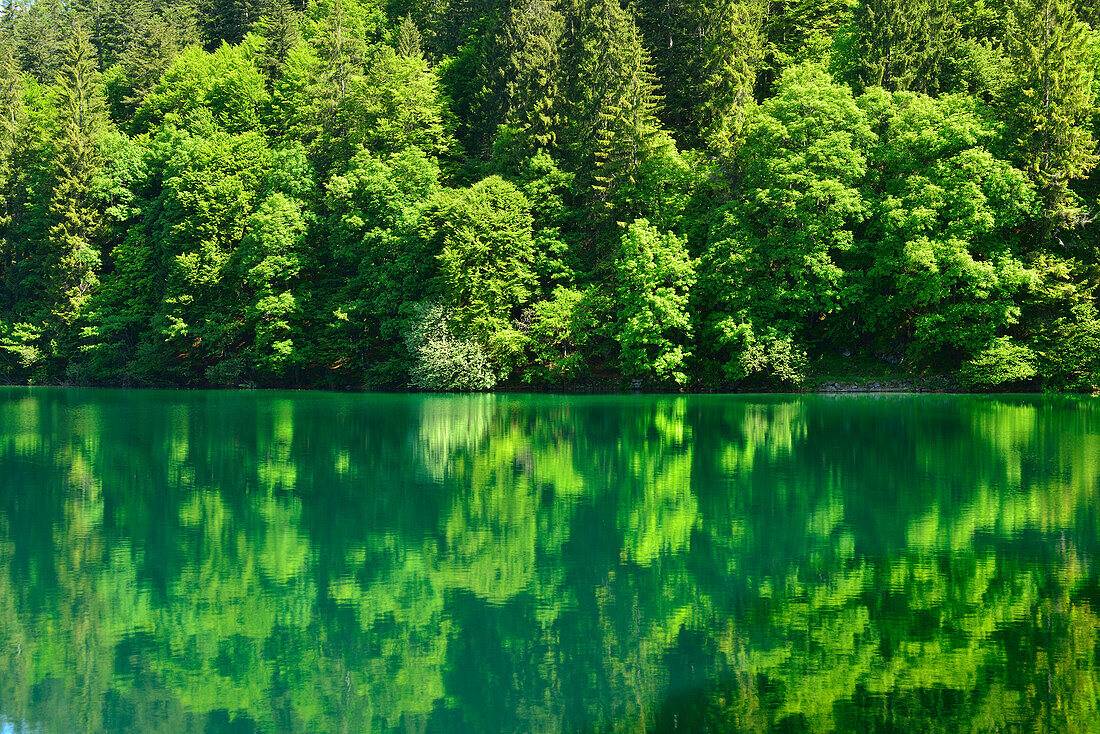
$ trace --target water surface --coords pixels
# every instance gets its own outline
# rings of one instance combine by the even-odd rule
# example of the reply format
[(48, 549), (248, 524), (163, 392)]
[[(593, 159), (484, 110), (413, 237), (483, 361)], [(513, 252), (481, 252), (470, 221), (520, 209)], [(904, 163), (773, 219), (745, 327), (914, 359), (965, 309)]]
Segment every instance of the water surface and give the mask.
[(0, 731), (6, 732), (1072, 732), (1097, 730), (1100, 583), (1093, 560), (1100, 538), (1100, 402), (1085, 398), (920, 396), (696, 397), (423, 396), (0, 388)]

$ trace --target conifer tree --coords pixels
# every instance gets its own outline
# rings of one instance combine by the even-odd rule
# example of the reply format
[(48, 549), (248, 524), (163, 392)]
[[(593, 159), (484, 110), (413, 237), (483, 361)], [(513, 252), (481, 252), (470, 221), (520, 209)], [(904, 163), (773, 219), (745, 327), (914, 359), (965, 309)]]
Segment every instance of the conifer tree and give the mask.
[(182, 23), (175, 23), (161, 14), (154, 14), (147, 2), (135, 4), (133, 11), (135, 25), (133, 34), (118, 62), (125, 75), (118, 89), (111, 90), (109, 94), (112, 116), (119, 121), (129, 120), (183, 48), (193, 41), (195, 33), (187, 17)]
[(14, 51), (13, 43), (9, 40), (0, 41), (0, 228), (7, 226), (11, 218), (9, 191), (13, 174), (12, 165), (12, 157), (19, 140), (19, 134), (23, 119), (23, 80)]
[(662, 93), (666, 101), (662, 109), (662, 120), (672, 129), (683, 135), (692, 129), (693, 94), (698, 81), (693, 63), (697, 60), (699, 47), (698, 26), (694, 23), (706, 2), (695, 3), (684, 0), (640, 0), (633, 5), (636, 9), (636, 22), (650, 52), (654, 69), (662, 85)]
[[(9, 289), (10, 266), (15, 258), (7, 233), (12, 222), (14, 180), (16, 173), (13, 160), (24, 116), (22, 75), (14, 53), (13, 42), (9, 39), (0, 42), (0, 295)], [(1, 313), (16, 304), (5, 298), (8, 303), (0, 309)]]
[(639, 27), (645, 31), (664, 99), (661, 118), (675, 132), (679, 141), (691, 147), (706, 147), (727, 157), (739, 134), (745, 104), (751, 99), (757, 70), (763, 56), (762, 29), (768, 5), (760, 0), (703, 0), (699, 2), (677, 2), (673, 0), (648, 0), (639, 19)]
[(258, 32), (265, 39), (260, 65), (270, 86), (281, 79), (289, 52), (300, 40), (297, 12), (288, 0), (271, 0), (264, 14), (258, 22)]
[(502, 42), (507, 54), (505, 65), (507, 109), (507, 122), (522, 132), (529, 153), (536, 148), (551, 148), (556, 143), (559, 120), (561, 72), (560, 67), (560, 51), (565, 25), (564, 18), (552, 0), (528, 0), (513, 7), (503, 27)]
[(635, 60), (633, 64), (623, 64), (621, 84), (612, 90), (599, 111), (594, 150), (595, 170), (593, 189), (597, 198), (607, 205), (609, 192), (622, 180), (633, 181), (633, 172), (643, 158), (669, 142), (657, 119), (660, 101), (657, 84), (647, 52), (640, 44), (640, 38), (635, 30), (624, 46)]
[(394, 44), (398, 54), (405, 57), (422, 57), (421, 40), (421, 35), (415, 22), (410, 15), (406, 15), (401, 21), (397, 29)]
[(820, 61), (831, 53), (838, 29), (851, 21), (852, 8), (848, 0), (772, 0), (766, 4), (762, 35), (764, 47), (757, 75), (756, 99), (761, 102), (773, 95), (775, 85), (785, 68), (808, 61)]
[[(91, 42), (97, 53), (97, 62), (100, 73), (115, 64), (126, 50), (141, 40), (144, 30), (155, 11), (151, 0), (75, 0), (68, 5), (75, 22), (82, 23), (89, 33)], [(158, 3), (163, 10), (165, 5)]]
[(320, 92), (325, 120), (330, 126), (335, 124), (336, 109), (348, 94), (353, 76), (358, 66), (358, 45), (349, 31), (347, 14), (342, 0), (332, 0), (329, 6), (327, 15), (322, 25), (322, 36), (319, 54), (322, 64), (320, 84)]
[(2, 8), (0, 8), (0, 38), (6, 41), (14, 41), (16, 34), (16, 26), (19, 8), (16, 0), (3, 0)]
[(26, 12), (21, 14), (16, 25), (17, 51), (23, 70), (43, 84), (52, 84), (65, 54), (66, 42), (66, 29), (69, 25), (65, 8), (61, 0), (39, 0), (30, 5)]
[(74, 17), (88, 30), (90, 42), (96, 52), (97, 68), (101, 73), (104, 69), (104, 0), (77, 0), (69, 5)]
[(224, 42), (232, 44), (239, 43), (260, 17), (260, 5), (258, 0), (201, 0), (195, 5), (201, 20), (203, 39), (208, 50), (214, 51)]
[(1020, 160), (1040, 189), (1043, 199), (1047, 236), (1055, 236), (1058, 230), (1083, 224), (1085, 212), (1072, 201), (1069, 192), (1069, 182), (1087, 176), (1100, 159), (1091, 125), (1096, 103), (1092, 80), (1096, 74), (1086, 41), (1090, 31), (1080, 19), (1069, 0), (1015, 0), (1012, 5), (1009, 51), (1017, 86), (1012, 105), (1012, 121), (1017, 141)]
[(656, 116), (661, 100), (649, 56), (633, 18), (614, 0), (573, 0), (566, 15), (567, 30), (564, 38), (569, 47), (563, 65), (575, 74), (566, 87), (566, 110), (562, 117), (568, 121), (568, 149), (576, 167), (593, 171), (590, 181), (595, 198), (606, 204), (610, 192), (621, 179), (629, 179), (637, 162), (669, 141)]
[(854, 20), (857, 39), (857, 75), (863, 86), (880, 86), (888, 90), (907, 90), (931, 93), (939, 90), (944, 84), (946, 74), (945, 65), (957, 39), (957, 22), (950, 8), (949, 0), (862, 0), (856, 10)]
[(697, 118), (709, 151), (726, 160), (736, 151), (744, 122), (745, 108), (752, 98), (756, 68), (762, 49), (761, 28), (764, 12), (764, 4), (751, 0), (715, 0), (709, 6), (705, 19), (707, 30), (702, 47), (702, 81), (698, 104), (699, 110)]
[(102, 124), (103, 102), (98, 84), (95, 53), (86, 31), (78, 25), (70, 41), (64, 64), (59, 72), (57, 90), (60, 121), (55, 165), (56, 173), (49, 209), (50, 221), (48, 248), (41, 263), (45, 269), (43, 281), (48, 308), (65, 322), (70, 321), (96, 282), (99, 254), (93, 241), (97, 218), (91, 198), (94, 177), (100, 165), (95, 136)]

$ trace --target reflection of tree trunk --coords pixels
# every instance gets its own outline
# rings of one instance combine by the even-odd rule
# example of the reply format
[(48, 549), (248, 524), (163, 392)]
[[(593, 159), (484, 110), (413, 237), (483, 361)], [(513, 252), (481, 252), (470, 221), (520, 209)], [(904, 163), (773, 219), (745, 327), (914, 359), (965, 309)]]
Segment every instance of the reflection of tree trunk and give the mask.
[[(348, 734), (349, 730), (349, 717), (348, 715), (350, 707), (351, 690), (352, 686), (351, 680), (350, 671), (345, 669), (345, 688), (344, 705), (342, 715), (342, 725), (341, 730), (344, 734)], [(367, 710), (369, 716), (371, 709), (368, 704)], [(369, 685), (368, 687), (368, 698), (369, 696)]]
[(406, 734), (424, 734), (427, 728), (427, 722), (426, 717), (422, 714), (413, 714), (405, 713), (402, 718)]

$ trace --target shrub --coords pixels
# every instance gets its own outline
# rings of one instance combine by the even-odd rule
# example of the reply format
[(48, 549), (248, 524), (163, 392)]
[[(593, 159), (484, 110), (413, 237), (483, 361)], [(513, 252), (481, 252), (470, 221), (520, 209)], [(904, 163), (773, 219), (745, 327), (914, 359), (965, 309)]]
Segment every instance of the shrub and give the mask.
[(1009, 337), (1000, 337), (993, 340), (984, 350), (964, 364), (959, 371), (959, 380), (962, 385), (973, 388), (988, 388), (1010, 383), (1018, 383), (1036, 376), (1036, 355), (1029, 348), (1013, 343)]
[(458, 337), (451, 330), (448, 311), (437, 302), (414, 305), (414, 317), (405, 335), (405, 342), (413, 358), (409, 373), (411, 385), (427, 391), (454, 391), (463, 392), (489, 390), (495, 386), (497, 379), (489, 359), (481, 345), (474, 340)]

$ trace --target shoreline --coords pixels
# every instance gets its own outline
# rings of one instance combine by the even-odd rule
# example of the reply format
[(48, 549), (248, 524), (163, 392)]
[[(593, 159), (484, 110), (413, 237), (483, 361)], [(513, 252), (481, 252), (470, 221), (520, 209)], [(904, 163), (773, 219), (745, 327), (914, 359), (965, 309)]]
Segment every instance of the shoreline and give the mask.
[(1100, 393), (1080, 392), (1049, 393), (1019, 385), (1010, 386), (1006, 389), (977, 391), (964, 389), (954, 380), (945, 376), (900, 378), (817, 378), (800, 388), (779, 388), (760, 385), (670, 389), (662, 385), (612, 380), (583, 382), (575, 384), (538, 387), (521, 385), (504, 385), (485, 392), (433, 392), (390, 386), (257, 385), (253, 384), (227, 385), (181, 385), (165, 384), (153, 385), (52, 383), (48, 384), (0, 383), (0, 388), (24, 388), (183, 391), (213, 391), (234, 392), (267, 391), (306, 392), (449, 395), (468, 395), (485, 394), (514, 395), (518, 394), (574, 396), (595, 395), (650, 395), (679, 396), (702, 395), (802, 395), (879, 394), (996, 395), (1096, 395)]

